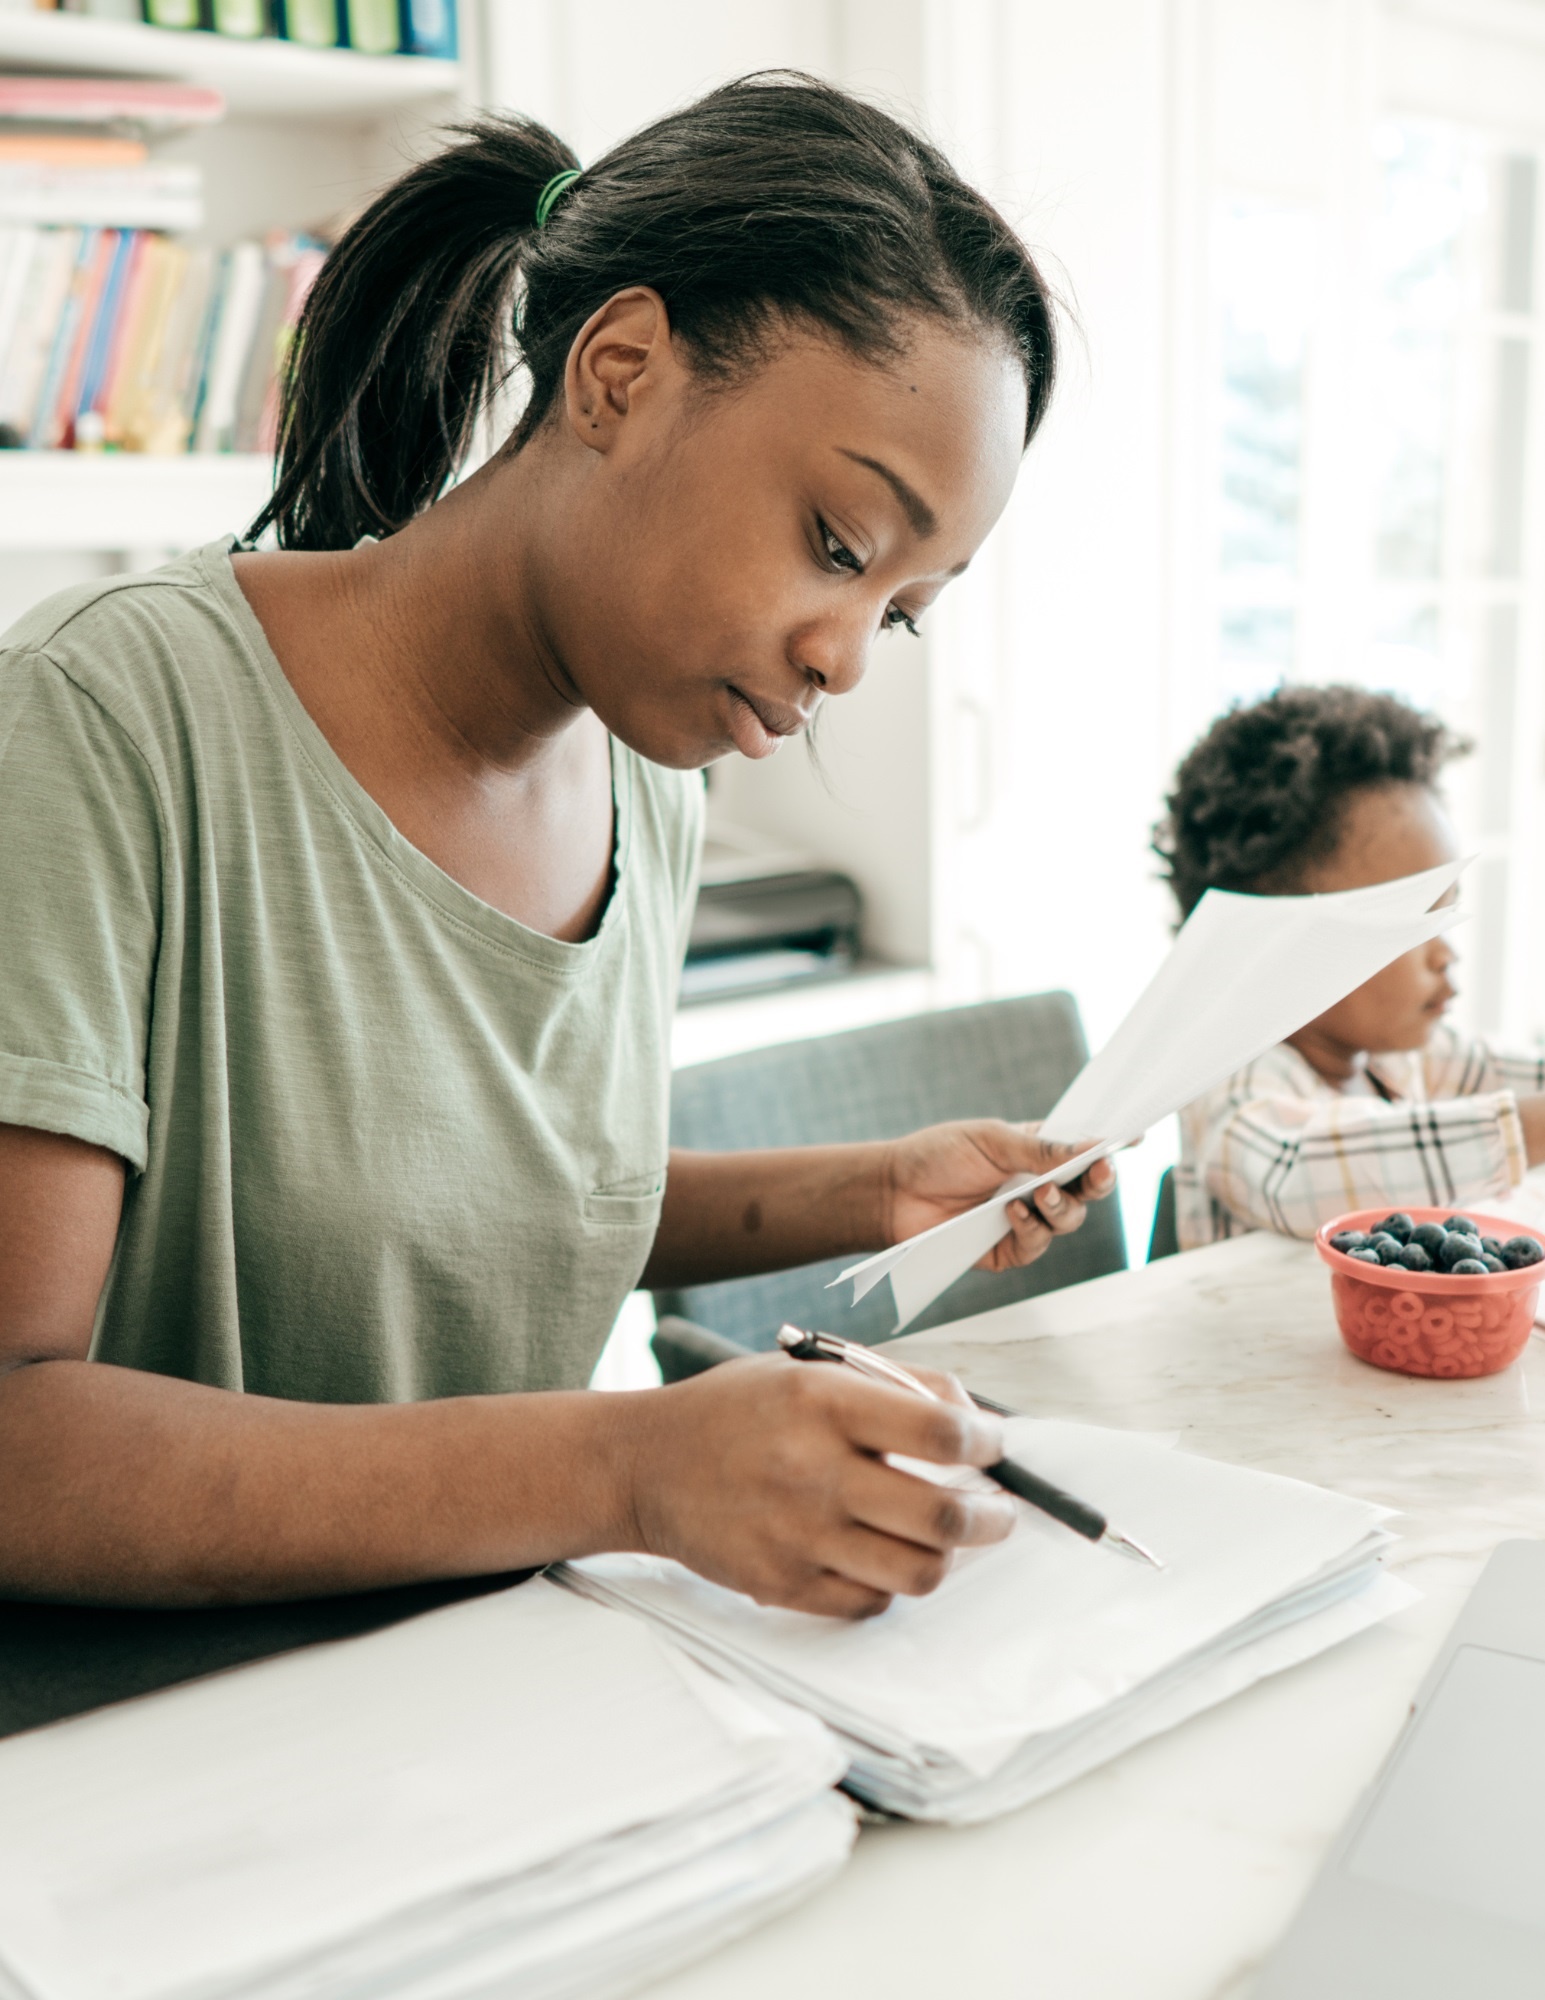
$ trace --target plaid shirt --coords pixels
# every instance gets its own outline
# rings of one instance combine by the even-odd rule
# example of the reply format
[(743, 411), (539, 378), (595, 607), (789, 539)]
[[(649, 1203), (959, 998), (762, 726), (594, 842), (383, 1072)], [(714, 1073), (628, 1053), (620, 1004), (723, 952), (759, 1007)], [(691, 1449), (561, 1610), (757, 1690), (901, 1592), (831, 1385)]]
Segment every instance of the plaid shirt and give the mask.
[(1181, 1113), (1181, 1159), (1174, 1172), (1180, 1246), (1186, 1249), (1260, 1228), (1309, 1239), (1323, 1222), (1343, 1213), (1369, 1207), (1457, 1206), (1502, 1196), (1522, 1181), (1528, 1165), (1515, 1094), (1545, 1093), (1545, 1056), (1503, 1056), (1440, 1025), (1424, 1050), (1372, 1056), (1363, 1075), (1342, 1091), (1327, 1084), (1297, 1051), (1284, 1042)]

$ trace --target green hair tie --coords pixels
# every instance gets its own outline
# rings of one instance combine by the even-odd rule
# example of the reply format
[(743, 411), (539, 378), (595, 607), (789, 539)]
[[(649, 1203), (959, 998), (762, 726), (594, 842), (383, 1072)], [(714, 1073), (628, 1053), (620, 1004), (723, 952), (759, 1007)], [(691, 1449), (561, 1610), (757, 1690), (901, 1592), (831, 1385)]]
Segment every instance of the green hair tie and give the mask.
[(545, 226), (557, 202), (570, 185), (581, 177), (582, 169), (572, 169), (560, 172), (551, 178), (538, 196), (535, 208), (535, 227), (539, 230)]

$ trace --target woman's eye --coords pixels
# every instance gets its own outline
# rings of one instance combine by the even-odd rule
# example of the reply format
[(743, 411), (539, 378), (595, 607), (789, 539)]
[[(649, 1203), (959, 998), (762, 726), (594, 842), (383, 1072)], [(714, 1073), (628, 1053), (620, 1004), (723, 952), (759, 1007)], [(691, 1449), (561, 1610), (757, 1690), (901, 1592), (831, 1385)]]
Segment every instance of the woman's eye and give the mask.
[(828, 559), (834, 567), (862, 575), (864, 566), (860, 559), (824, 521), (819, 524), (822, 544)]
[(912, 637), (920, 637), (918, 626), (912, 617), (895, 604), (887, 607), (882, 619), (882, 630), (892, 630), (902, 626)]

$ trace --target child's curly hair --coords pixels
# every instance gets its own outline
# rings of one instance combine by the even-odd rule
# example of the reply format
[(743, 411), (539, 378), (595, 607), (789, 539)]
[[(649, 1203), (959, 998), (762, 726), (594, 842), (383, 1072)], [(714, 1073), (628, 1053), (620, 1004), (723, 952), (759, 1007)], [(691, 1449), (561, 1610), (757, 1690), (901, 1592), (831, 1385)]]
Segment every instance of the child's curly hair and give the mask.
[(1284, 687), (1249, 707), (1234, 707), (1217, 720), (1182, 761), (1152, 842), (1184, 918), (1209, 887), (1268, 894), (1294, 893), (1308, 868), (1335, 852), (1349, 795), (1367, 787), (1398, 783), (1434, 785), (1445, 762), (1471, 748), (1436, 717), (1416, 710), (1396, 697), (1342, 685)]

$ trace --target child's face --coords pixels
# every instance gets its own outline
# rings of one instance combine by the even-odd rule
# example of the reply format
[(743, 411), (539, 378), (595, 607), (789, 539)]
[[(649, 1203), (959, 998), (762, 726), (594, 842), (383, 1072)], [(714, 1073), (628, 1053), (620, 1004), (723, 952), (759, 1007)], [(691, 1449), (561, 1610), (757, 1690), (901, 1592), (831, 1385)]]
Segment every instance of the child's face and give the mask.
[[(1305, 875), (1304, 891), (1328, 892), (1369, 886), (1436, 867), (1457, 858), (1455, 833), (1436, 795), (1424, 785), (1395, 784), (1368, 788), (1352, 796), (1346, 808), (1343, 835), (1335, 853)], [(1372, 1053), (1423, 1048), (1456, 992), (1449, 976), (1457, 955), (1441, 935), (1398, 959), (1312, 1023), (1309, 1028), (1349, 1053)]]

